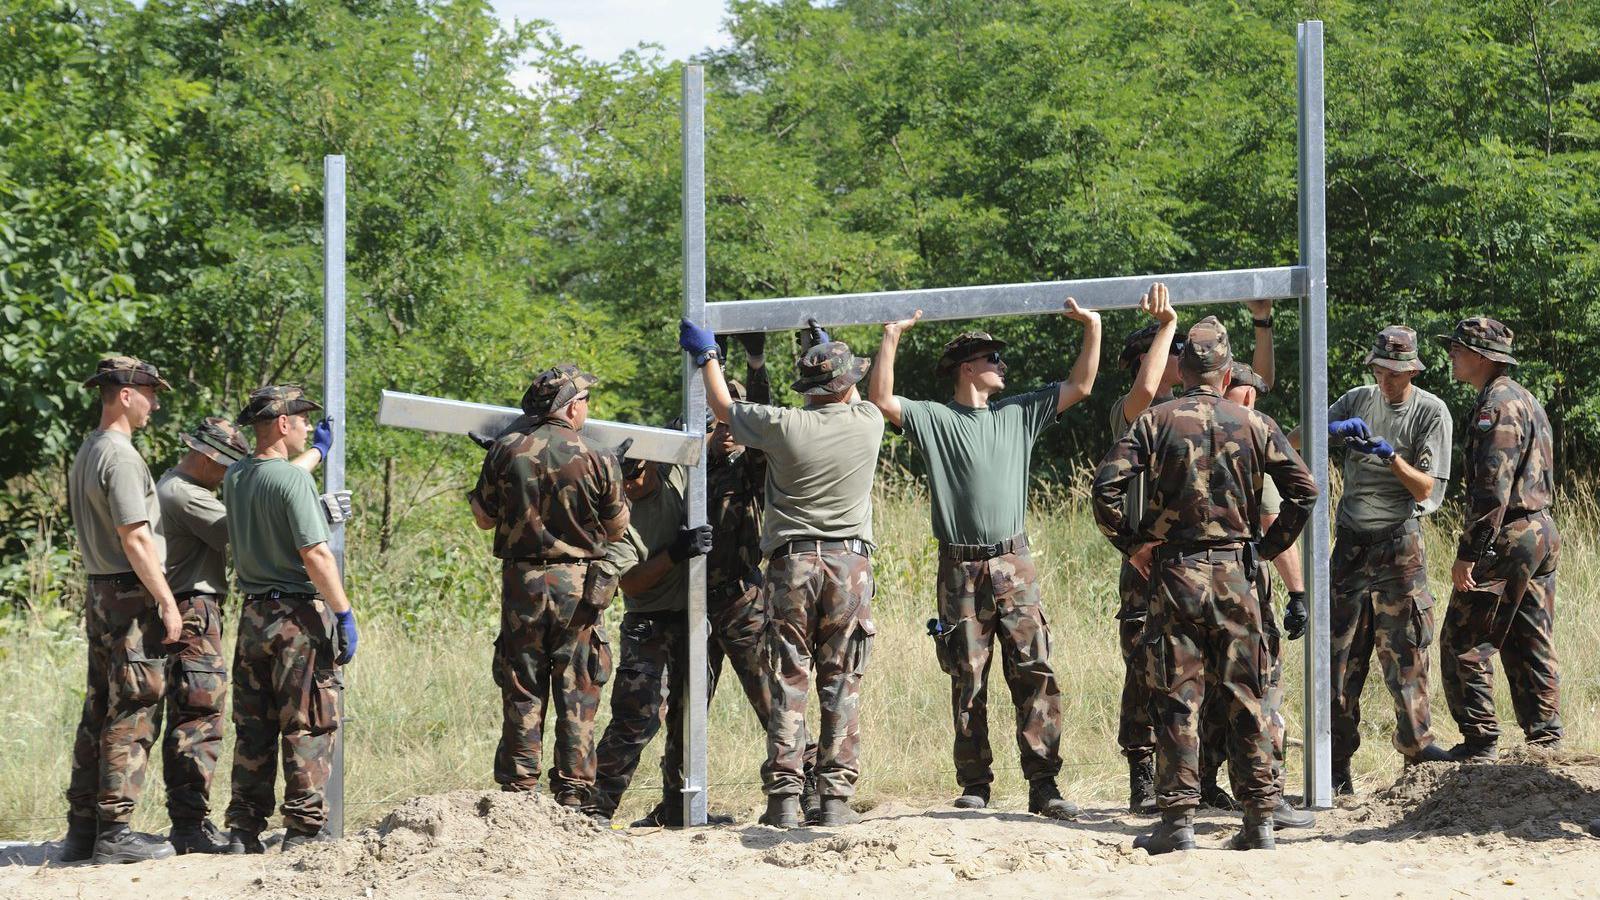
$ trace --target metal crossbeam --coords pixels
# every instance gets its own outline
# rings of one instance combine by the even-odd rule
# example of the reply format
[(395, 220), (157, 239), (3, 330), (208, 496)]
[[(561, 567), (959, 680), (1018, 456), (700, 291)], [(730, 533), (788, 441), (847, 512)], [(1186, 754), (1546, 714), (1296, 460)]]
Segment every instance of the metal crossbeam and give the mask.
[(705, 318), (711, 330), (719, 333), (768, 332), (801, 328), (812, 317), (825, 326), (880, 323), (908, 317), (921, 308), (924, 320), (953, 320), (998, 316), (1060, 313), (1065, 297), (1072, 296), (1086, 309), (1134, 308), (1154, 280), (1166, 283), (1173, 304), (1223, 303), (1255, 299), (1280, 299), (1304, 296), (1309, 282), (1305, 266), (1284, 267), (1144, 275), (1013, 284), (720, 302), (706, 305)]
[[(440, 433), (466, 434), (470, 431), (494, 436), (523, 414), (520, 409), (467, 402), (385, 390), (381, 396), (377, 424)], [(589, 419), (581, 430), (582, 436), (596, 448), (613, 447), (630, 437), (634, 441), (625, 455), (630, 458), (693, 466), (699, 464), (702, 442), (682, 432), (654, 427)]]

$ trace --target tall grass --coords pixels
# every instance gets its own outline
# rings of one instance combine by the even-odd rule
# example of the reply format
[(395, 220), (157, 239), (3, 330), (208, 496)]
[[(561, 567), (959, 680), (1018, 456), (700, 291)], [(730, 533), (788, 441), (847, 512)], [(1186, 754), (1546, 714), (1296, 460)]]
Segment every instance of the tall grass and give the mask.
[[(372, 822), (401, 797), (464, 787), (488, 788), (500, 706), (489, 672), (490, 646), (496, 625), (498, 574), (485, 542), (459, 506), (443, 500), (418, 513), (387, 554), (376, 553), (375, 522), (357, 519), (350, 540), (350, 584), (363, 623), (361, 656), (347, 671), (347, 796), (350, 825)], [(862, 798), (935, 802), (953, 795), (948, 689), (922, 625), (934, 610), (935, 545), (929, 530), (926, 498), (914, 483), (893, 476), (880, 487), (875, 526), (881, 548), (875, 559), (878, 641), (863, 689)], [(1126, 772), (1115, 743), (1121, 670), (1115, 621), (1117, 558), (1092, 524), (1081, 479), (1036, 495), (1029, 526), (1052, 634), (1052, 657), (1063, 693), (1062, 789), (1072, 799), (1121, 802)], [(75, 615), (42, 605), (24, 616), (0, 618), (0, 809), (0, 838), (45, 838), (60, 832), (72, 733), (83, 692), (84, 647)], [(1567, 493), (1558, 509), (1564, 539), (1556, 638), (1563, 665), (1563, 713), (1571, 745), (1600, 749), (1595, 712), (1600, 671), (1600, 550), (1596, 536), (1600, 508), (1587, 488)], [(712, 808), (749, 811), (759, 803), (758, 769), (765, 756), (764, 736), (730, 677), (714, 701), (709, 725)], [(1401, 762), (1390, 746), (1392, 707), (1375, 666), (1363, 699), (1362, 746), (1354, 765), (1367, 788), (1396, 774)], [(999, 804), (1020, 804), (1025, 794), (1011, 737), (1013, 709), (996, 664), (990, 697)], [(1426, 527), (1432, 584), (1442, 620), (1456, 521), (1436, 516)], [(619, 817), (640, 814), (659, 797), (659, 742), (651, 746)], [(158, 753), (134, 822), (150, 830), (166, 828)], [(1285, 662), (1291, 735), (1301, 729), (1302, 643), (1289, 643)], [(1459, 737), (1439, 695), (1436, 646), (1432, 674), (1435, 733), (1447, 746)], [(229, 746), (212, 794), (217, 819), (228, 799)], [(1518, 740), (1502, 675), (1498, 702), (1509, 743)], [(1289, 759), (1291, 792), (1298, 792), (1301, 756), (1295, 747)]]

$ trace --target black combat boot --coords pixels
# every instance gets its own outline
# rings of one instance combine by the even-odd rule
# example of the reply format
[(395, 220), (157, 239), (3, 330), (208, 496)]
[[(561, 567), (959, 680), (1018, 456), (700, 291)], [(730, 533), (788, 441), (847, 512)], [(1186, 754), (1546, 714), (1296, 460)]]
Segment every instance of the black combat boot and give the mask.
[(1409, 766), (1429, 762), (1452, 762), (1456, 761), (1450, 752), (1434, 743), (1430, 743), (1414, 756), (1405, 757), (1405, 765)]
[(1233, 812), (1239, 811), (1241, 807), (1235, 799), (1225, 790), (1221, 788), (1214, 774), (1209, 777), (1203, 777), (1200, 790), (1200, 800), (1203, 805), (1219, 810)]
[(83, 862), (92, 859), (98, 834), (97, 819), (69, 815), (68, 828), (65, 836), (61, 842), (57, 857), (58, 862)]
[(1159, 855), (1176, 851), (1186, 851), (1195, 849), (1195, 841), (1192, 824), (1193, 820), (1193, 810), (1163, 810), (1161, 821), (1150, 834), (1141, 836), (1135, 839), (1134, 848), (1146, 850), (1150, 855)]
[(1335, 796), (1352, 796), (1356, 794), (1348, 760), (1341, 761), (1334, 761), (1331, 770), (1333, 791)]
[[(673, 828), (681, 828), (684, 824), (683, 812), (681, 802), (675, 803), (664, 800), (653, 809), (646, 816), (631, 823), (630, 828), (660, 827)], [(732, 816), (707, 812), (706, 824), (713, 826), (734, 824), (736, 820)]]
[(230, 854), (263, 854), (265, 849), (258, 832), (234, 828), (229, 831)]
[(1234, 850), (1275, 849), (1274, 827), (1272, 817), (1253, 812), (1246, 812), (1242, 829), (1229, 840), (1228, 847)]
[(1315, 814), (1309, 810), (1298, 809), (1289, 804), (1286, 800), (1280, 799), (1271, 817), (1271, 825), (1276, 829), (1310, 828), (1315, 825)]
[(1154, 760), (1148, 757), (1141, 759), (1129, 759), (1129, 812), (1136, 815), (1151, 815), (1158, 812), (1154, 781)]
[(1449, 752), (1453, 761), (1461, 763), (1482, 764), (1491, 764), (1497, 761), (1498, 755), (1495, 738), (1488, 739), (1467, 739), (1453, 747)]
[(794, 795), (768, 795), (766, 812), (757, 820), (761, 824), (786, 829), (799, 827), (801, 823), (801, 815), (799, 799)]
[(981, 784), (968, 787), (963, 787), (962, 792), (951, 804), (955, 807), (961, 809), (983, 809), (987, 807), (991, 794), (991, 788), (989, 784)]
[(309, 844), (329, 842), (334, 839), (323, 830), (313, 831), (303, 830), (291, 827), (287, 830), (279, 852), (287, 852)]
[(100, 826), (91, 861), (97, 864), (112, 864), (129, 863), (168, 858), (175, 855), (174, 848), (163, 837), (132, 831), (126, 823), (108, 823)]
[(819, 824), (824, 827), (837, 827), (859, 823), (861, 819), (860, 814), (849, 806), (847, 797), (835, 796), (830, 795), (823, 798), (821, 814)]
[(1075, 819), (1080, 811), (1078, 807), (1062, 798), (1053, 778), (1045, 777), (1030, 782), (1029, 799), (1029, 812), (1047, 818), (1061, 820)]
[(169, 833), (169, 840), (178, 855), (194, 853), (209, 854), (229, 854), (231, 845), (229, 840), (208, 818), (197, 821), (189, 821), (175, 822)]
[[(804, 765), (802, 790), (800, 800), (804, 823), (815, 824), (821, 820), (823, 800), (816, 775), (815, 762)], [(809, 745), (807, 755), (814, 758), (815, 754), (814, 745)]]

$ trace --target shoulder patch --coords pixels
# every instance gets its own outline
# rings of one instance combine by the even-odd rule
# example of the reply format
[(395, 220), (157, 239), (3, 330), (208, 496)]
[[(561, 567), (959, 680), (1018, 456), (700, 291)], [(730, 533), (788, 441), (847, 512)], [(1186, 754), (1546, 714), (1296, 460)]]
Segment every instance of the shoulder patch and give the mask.
[(1476, 428), (1480, 431), (1486, 432), (1493, 428), (1495, 423), (1495, 416), (1492, 410), (1485, 408), (1480, 411), (1476, 419), (1475, 424)]

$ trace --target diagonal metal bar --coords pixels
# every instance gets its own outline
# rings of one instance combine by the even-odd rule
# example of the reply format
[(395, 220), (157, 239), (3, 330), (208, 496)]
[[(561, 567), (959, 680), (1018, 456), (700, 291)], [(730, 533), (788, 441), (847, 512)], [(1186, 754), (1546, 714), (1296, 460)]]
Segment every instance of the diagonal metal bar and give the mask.
[(803, 327), (809, 317), (826, 326), (878, 323), (910, 316), (917, 308), (923, 310), (925, 320), (954, 320), (1007, 315), (1058, 314), (1066, 297), (1073, 296), (1084, 308), (1107, 309), (1136, 307), (1141, 294), (1155, 281), (1164, 281), (1175, 304), (1221, 303), (1254, 299), (1278, 299), (1304, 296), (1309, 285), (1305, 266), (1282, 267), (1148, 275), (982, 286), (941, 288), (759, 300), (728, 301), (706, 304), (705, 317), (709, 328), (718, 333), (788, 330)]
[[(491, 435), (497, 434), (523, 413), (520, 409), (467, 402), (385, 390), (382, 394), (377, 421), (381, 425), (442, 433), (465, 434), (470, 431)], [(613, 447), (628, 437), (634, 440), (626, 455), (631, 458), (694, 466), (700, 459), (702, 442), (682, 432), (654, 427), (590, 419), (582, 429), (583, 437), (597, 447)]]

